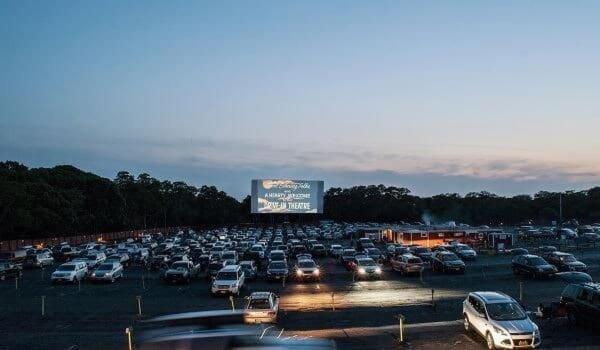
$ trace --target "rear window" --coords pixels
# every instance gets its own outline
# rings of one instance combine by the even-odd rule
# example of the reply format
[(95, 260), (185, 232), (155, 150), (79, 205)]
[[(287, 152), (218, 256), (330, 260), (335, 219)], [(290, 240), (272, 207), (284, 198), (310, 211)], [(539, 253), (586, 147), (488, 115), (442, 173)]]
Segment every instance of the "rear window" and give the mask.
[(262, 299), (251, 299), (248, 308), (251, 309), (270, 309), (271, 307), (270, 303), (268, 299), (264, 299), (260, 298)]
[(216, 279), (219, 280), (237, 280), (237, 273), (233, 272), (219, 272), (217, 275)]

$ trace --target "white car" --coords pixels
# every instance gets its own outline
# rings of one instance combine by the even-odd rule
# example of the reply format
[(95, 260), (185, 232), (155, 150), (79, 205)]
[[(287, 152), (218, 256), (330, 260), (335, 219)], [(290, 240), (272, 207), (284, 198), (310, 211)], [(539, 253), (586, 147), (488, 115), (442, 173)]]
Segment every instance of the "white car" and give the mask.
[(529, 318), (527, 314), (517, 302), (512, 298), (505, 294), (497, 292), (471, 292), (467, 297), (463, 303), (463, 311), (464, 327), (466, 331), (474, 331), (486, 339), (488, 349), (510, 349), (537, 348), (541, 343), (541, 336), (538, 326)]
[(95, 271), (90, 274), (88, 278), (92, 281), (99, 281), (114, 282), (118, 279), (123, 278), (123, 267), (120, 263), (116, 262), (111, 262), (107, 263), (103, 263), (98, 266)]
[(51, 283), (68, 282), (74, 283), (84, 279), (88, 271), (86, 261), (72, 261), (61, 265), (52, 273), (51, 278)]
[(279, 304), (279, 297), (271, 292), (253, 292), (249, 297), (244, 313), (244, 321), (247, 323), (275, 323), (277, 319)]
[(96, 252), (98, 253), (88, 253), (86, 257), (87, 261), (86, 260), (89, 269), (92, 269), (97, 267), (101, 264), (106, 260), (106, 256), (105, 253), (101, 252)]
[(224, 294), (228, 294), (239, 295), (240, 291), (244, 284), (245, 280), (245, 275), (243, 269), (238, 265), (228, 265), (219, 270), (212, 283), (211, 290), (212, 295)]

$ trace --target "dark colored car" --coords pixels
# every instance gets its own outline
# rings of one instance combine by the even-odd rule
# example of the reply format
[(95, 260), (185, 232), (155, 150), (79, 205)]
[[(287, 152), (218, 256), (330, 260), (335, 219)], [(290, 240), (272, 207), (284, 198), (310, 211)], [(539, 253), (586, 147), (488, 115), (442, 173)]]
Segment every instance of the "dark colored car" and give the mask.
[(447, 251), (439, 251), (432, 255), (431, 262), (431, 266), (433, 271), (437, 272), (448, 273), (452, 273), (452, 272), (464, 274), (465, 272), (465, 264), (455, 253)]
[(11, 262), (3, 261), (5, 262), (0, 262), (0, 280), (4, 280), (8, 278), (17, 278), (22, 276), (22, 271), (19, 265), (17, 265)]
[(510, 254), (514, 256), (525, 255), (529, 254), (529, 252), (527, 249), (523, 248), (515, 248), (510, 250)]
[(549, 277), (553, 275), (558, 272), (558, 269), (539, 256), (535, 255), (527, 254), (529, 255), (520, 255), (513, 258), (512, 263), (512, 270), (515, 275), (525, 275), (530, 276), (534, 278), (545, 277)]
[(578, 261), (571, 253), (557, 252), (550, 253), (546, 256), (546, 260), (551, 264), (555, 266), (559, 271), (570, 271), (585, 272), (588, 270), (587, 265), (582, 262)]
[(274, 261), (268, 264), (266, 276), (267, 280), (271, 281), (287, 279), (289, 272), (288, 264), (284, 261)]
[(584, 283), (582, 284), (570, 284), (563, 290), (560, 302), (561, 306), (566, 307), (568, 319), (574, 324), (598, 326), (598, 321), (600, 318), (600, 284), (596, 283)]
[(312, 255), (316, 257), (323, 257), (327, 255), (327, 251), (324, 245), (322, 244), (313, 244), (311, 250)]
[(428, 261), (432, 260), (432, 253), (430, 249), (425, 247), (414, 247), (412, 248), (411, 249), (411, 253), (416, 256), (420, 258), (424, 261)]
[(222, 261), (216, 260), (212, 260), (208, 265), (207, 273), (207, 277), (212, 277), (216, 276), (219, 271), (224, 267), (225, 267), (225, 263)]

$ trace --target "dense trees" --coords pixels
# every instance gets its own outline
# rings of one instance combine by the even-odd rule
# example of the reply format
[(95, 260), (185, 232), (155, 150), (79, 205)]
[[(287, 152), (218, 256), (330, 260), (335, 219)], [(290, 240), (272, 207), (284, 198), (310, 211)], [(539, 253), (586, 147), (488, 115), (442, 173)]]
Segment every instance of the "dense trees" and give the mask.
[[(112, 181), (67, 165), (48, 168), (29, 168), (16, 162), (0, 162), (0, 239), (40, 237), (90, 232), (102, 232), (128, 229), (173, 226), (191, 226), (249, 222), (250, 198), (246, 197), (241, 202), (212, 186), (195, 187), (182, 182), (161, 181), (143, 173), (136, 177), (125, 171), (120, 171)], [(487, 192), (470, 193), (464, 196), (452, 193), (423, 198), (412, 195), (408, 189), (390, 186), (374, 185), (345, 188), (330, 188), (325, 194), (324, 218), (349, 221), (424, 221), (441, 222), (449, 220), (474, 224), (499, 224), (512, 225), (530, 221), (546, 224), (559, 219), (559, 193), (539, 192), (533, 196), (525, 195), (503, 197)], [(600, 186), (584, 191), (562, 193), (563, 219), (575, 218), (583, 222), (600, 222)]]

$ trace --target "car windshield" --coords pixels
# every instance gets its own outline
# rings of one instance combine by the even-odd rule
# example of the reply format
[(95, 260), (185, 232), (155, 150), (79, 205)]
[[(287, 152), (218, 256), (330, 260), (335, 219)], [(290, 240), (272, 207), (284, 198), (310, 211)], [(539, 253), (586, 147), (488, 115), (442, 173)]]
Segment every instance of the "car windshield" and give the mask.
[(545, 260), (540, 257), (530, 257), (532, 258), (527, 258), (527, 261), (529, 265), (533, 266), (546, 265), (546, 264)]
[(376, 263), (372, 260), (359, 260), (358, 262), (360, 266), (376, 266)]
[(251, 249), (251, 251), (261, 251), (263, 250), (262, 246), (253, 246)]
[(282, 253), (273, 253), (270, 255), (271, 259), (276, 260), (283, 260), (285, 257), (286, 256)]
[(563, 255), (559, 256), (559, 259), (563, 262), (569, 263), (577, 261), (573, 255), (569, 254), (567, 255)]
[(248, 304), (248, 309), (270, 309), (271, 307), (270, 303), (268, 299), (264, 299), (260, 298), (262, 299), (251, 299), (249, 305)]
[(58, 267), (57, 271), (73, 271), (75, 270), (75, 266), (73, 265), (63, 265)]
[(224, 254), (223, 254), (222, 258), (225, 259), (235, 259), (235, 254), (233, 253), (226, 253)]
[(269, 269), (283, 269), (287, 268), (287, 265), (285, 263), (281, 262), (276, 262), (269, 264)]
[(507, 303), (494, 303), (486, 305), (489, 316), (494, 320), (501, 321), (521, 320), (527, 317), (525, 313), (518, 303), (514, 302), (509, 302)]
[(314, 267), (316, 266), (315, 262), (310, 260), (303, 260), (305, 261), (301, 261), (298, 263), (299, 267), (305, 268), (309, 268)]
[(461, 260), (454, 254), (443, 254), (441, 257), (442, 260), (445, 261), (452, 261)]
[(217, 275), (216, 279), (219, 280), (237, 280), (237, 274), (234, 272), (219, 272)]
[(97, 270), (100, 271), (108, 271), (112, 270), (113, 266), (112, 264), (102, 264), (104, 265), (100, 265)]

